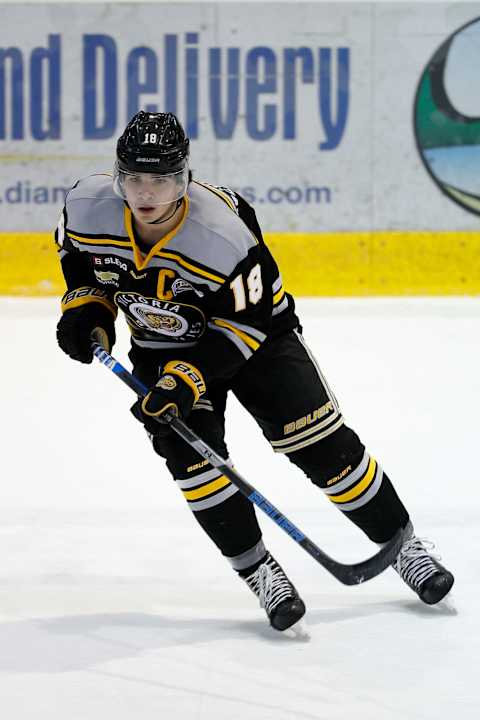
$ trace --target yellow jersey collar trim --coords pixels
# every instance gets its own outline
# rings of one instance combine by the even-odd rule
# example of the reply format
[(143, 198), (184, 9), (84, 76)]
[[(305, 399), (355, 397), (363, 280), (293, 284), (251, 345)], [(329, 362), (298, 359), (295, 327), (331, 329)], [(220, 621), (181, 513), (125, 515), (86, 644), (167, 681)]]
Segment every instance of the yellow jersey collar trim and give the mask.
[(154, 255), (160, 252), (175, 235), (181, 230), (189, 212), (189, 202), (188, 195), (185, 195), (182, 200), (183, 202), (183, 213), (176, 226), (156, 243), (150, 250), (146, 257), (144, 258), (135, 240), (135, 236), (133, 226), (133, 213), (129, 207), (125, 205), (124, 212), (124, 221), (128, 236), (133, 250), (135, 265), (138, 271), (144, 270)]

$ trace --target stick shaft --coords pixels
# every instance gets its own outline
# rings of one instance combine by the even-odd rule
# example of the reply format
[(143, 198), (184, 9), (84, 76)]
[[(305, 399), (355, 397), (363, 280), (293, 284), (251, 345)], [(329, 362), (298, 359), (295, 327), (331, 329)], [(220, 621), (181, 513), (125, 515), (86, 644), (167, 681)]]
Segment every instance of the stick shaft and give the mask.
[[(232, 468), (229, 464), (182, 421), (172, 413), (165, 413), (166, 420), (172, 429), (214, 467), (227, 477), (238, 490), (269, 517), (293, 539), (321, 565), (342, 583), (348, 585), (359, 584), (378, 575), (394, 562), (403, 541), (403, 530), (399, 529), (393, 538), (377, 554), (362, 562), (349, 565), (338, 562), (325, 553), (265, 497)], [(127, 385), (140, 397), (144, 397), (148, 391), (147, 387), (106, 351), (98, 342), (94, 341), (92, 347), (95, 356)]]

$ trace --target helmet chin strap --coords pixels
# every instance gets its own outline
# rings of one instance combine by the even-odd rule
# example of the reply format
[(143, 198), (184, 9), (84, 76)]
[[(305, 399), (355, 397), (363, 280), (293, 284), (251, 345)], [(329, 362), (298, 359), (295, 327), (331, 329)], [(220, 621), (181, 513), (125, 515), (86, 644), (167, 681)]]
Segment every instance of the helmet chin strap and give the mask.
[(175, 207), (171, 215), (164, 219), (160, 219), (160, 218), (154, 221), (147, 223), (150, 224), (160, 224), (166, 222), (172, 218), (175, 214), (181, 205), (183, 200), (183, 197), (176, 201)]

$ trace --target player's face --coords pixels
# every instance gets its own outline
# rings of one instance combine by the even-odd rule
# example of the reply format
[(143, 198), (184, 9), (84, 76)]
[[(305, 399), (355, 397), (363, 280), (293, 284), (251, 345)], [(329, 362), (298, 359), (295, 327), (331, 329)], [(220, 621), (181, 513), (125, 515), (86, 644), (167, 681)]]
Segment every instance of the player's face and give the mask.
[(136, 218), (143, 222), (150, 223), (161, 218), (169, 212), (174, 204), (185, 194), (188, 182), (188, 170), (187, 166), (184, 170), (167, 175), (156, 175), (152, 173), (129, 173), (120, 171), (119, 176), (122, 194)]
[(134, 214), (139, 216), (139, 218), (148, 221), (164, 214), (164, 211), (168, 210), (170, 205), (176, 201), (177, 195), (176, 183), (172, 177), (157, 176), (146, 173), (140, 173), (136, 174), (128, 174), (124, 176), (123, 183), (124, 190), (127, 201)]

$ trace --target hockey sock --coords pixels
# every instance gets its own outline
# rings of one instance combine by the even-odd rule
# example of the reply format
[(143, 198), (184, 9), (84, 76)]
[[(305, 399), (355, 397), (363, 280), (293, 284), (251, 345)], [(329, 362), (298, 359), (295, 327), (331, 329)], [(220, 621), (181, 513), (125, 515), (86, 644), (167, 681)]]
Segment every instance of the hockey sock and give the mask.
[(324, 440), (289, 456), (290, 460), (303, 469), (313, 482), (321, 488), (331, 502), (375, 542), (380, 543), (388, 541), (399, 528), (407, 525), (409, 517), (390, 480), (375, 459), (368, 454), (355, 433), (348, 426), (343, 426)]
[[(219, 549), (223, 555), (230, 559), (246, 554), (244, 562), (250, 565), (259, 559), (258, 555), (264, 556), (266, 552), (261, 541), (261, 532), (253, 506), (241, 493), (237, 492), (222, 503), (210, 508), (194, 512), (194, 516), (203, 529)], [(250, 560), (248, 554), (252, 548), (256, 548), (255, 552)], [(237, 567), (232, 563), (235, 569), (240, 569), (244, 566), (241, 561)]]

